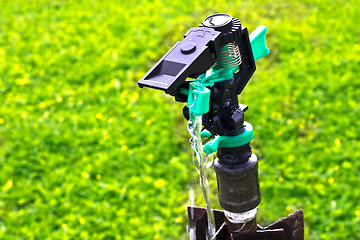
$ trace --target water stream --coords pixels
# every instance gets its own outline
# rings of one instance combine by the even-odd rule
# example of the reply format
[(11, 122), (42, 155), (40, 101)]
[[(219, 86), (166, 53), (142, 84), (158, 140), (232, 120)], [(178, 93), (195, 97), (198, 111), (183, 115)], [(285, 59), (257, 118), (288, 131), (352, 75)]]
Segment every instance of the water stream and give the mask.
[[(201, 137), (200, 135), (202, 126), (202, 117), (192, 113), (190, 113), (190, 118), (187, 125), (189, 133), (191, 134), (191, 145), (194, 152), (193, 157), (193, 161), (196, 167), (196, 169), (200, 176), (200, 182), (203, 194), (203, 198), (206, 204), (208, 225), (207, 240), (216, 240), (215, 232), (216, 234), (216, 228), (215, 223), (214, 214), (212, 210), (211, 205), (209, 194), (209, 186), (207, 177), (208, 177), (207, 171), (211, 165), (211, 161), (208, 162), (208, 157), (203, 151), (202, 146), (203, 148)], [(195, 239), (193, 233), (192, 235), (190, 231), (190, 239)]]

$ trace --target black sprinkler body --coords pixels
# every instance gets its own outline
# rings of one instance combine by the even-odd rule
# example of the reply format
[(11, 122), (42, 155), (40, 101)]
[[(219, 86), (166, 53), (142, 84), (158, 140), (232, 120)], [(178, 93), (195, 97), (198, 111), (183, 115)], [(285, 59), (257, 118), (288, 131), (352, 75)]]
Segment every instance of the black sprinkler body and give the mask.
[(252, 153), (251, 146), (247, 144), (242, 146), (233, 148), (219, 148), (217, 154), (218, 160), (214, 163), (218, 182), (219, 196), (219, 202), (222, 207), (228, 211), (238, 213), (245, 212), (255, 208), (259, 205), (261, 200), (258, 173), (258, 163), (256, 155)]

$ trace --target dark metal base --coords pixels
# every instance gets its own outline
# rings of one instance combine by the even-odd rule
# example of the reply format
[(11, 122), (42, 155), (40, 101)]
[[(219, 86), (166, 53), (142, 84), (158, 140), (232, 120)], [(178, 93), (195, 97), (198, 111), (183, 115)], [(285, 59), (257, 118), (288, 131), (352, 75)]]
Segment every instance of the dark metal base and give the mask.
[[(248, 230), (250, 231), (233, 232), (231, 235), (229, 232), (225, 222), (225, 217), (223, 211), (218, 210), (214, 210), (215, 222), (217, 234), (216, 237), (217, 240), (304, 240), (304, 224), (303, 213), (301, 209), (300, 209), (286, 217), (281, 219), (270, 225), (266, 227), (262, 227), (258, 225), (258, 229), (255, 231)], [(188, 206), (188, 212), (190, 228), (195, 229), (196, 236), (196, 240), (206, 240), (207, 218), (206, 208), (194, 207)]]

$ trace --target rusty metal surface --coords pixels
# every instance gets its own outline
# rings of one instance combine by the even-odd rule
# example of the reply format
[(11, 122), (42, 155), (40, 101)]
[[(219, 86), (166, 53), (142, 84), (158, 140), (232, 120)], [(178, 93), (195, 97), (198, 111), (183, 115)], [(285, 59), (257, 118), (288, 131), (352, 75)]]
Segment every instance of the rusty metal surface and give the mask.
[[(217, 240), (304, 240), (304, 226), (303, 213), (301, 209), (296, 211), (288, 216), (279, 220), (272, 224), (266, 227), (261, 227), (259, 226), (257, 231), (247, 231), (237, 232), (230, 234), (227, 228), (226, 224), (224, 224), (225, 220), (225, 217), (223, 212), (219, 210), (214, 210), (215, 221), (216, 229), (218, 232), (217, 236)], [(188, 212), (190, 228), (192, 227), (196, 229), (196, 240), (206, 240), (207, 218), (206, 208), (194, 207), (188, 206)]]
[[(206, 240), (207, 219), (207, 213), (205, 208), (188, 206), (188, 210), (189, 222), (190, 228), (196, 228), (196, 239), (198, 240), (202, 239)], [(225, 217), (223, 212), (219, 210), (213, 210), (215, 219), (216, 230), (219, 230), (222, 226), (225, 221)], [(226, 228), (222, 228), (217, 235), (219, 237), (216, 239), (231, 239), (226, 235), (229, 235), (226, 226), (224, 227)]]
[(285, 239), (288, 240), (303, 240), (304, 238), (304, 225), (303, 212), (301, 208), (293, 213), (286, 217), (281, 219), (274, 223), (264, 228), (263, 229), (263, 230), (272, 229), (280, 229), (280, 228), (284, 229), (285, 233)]

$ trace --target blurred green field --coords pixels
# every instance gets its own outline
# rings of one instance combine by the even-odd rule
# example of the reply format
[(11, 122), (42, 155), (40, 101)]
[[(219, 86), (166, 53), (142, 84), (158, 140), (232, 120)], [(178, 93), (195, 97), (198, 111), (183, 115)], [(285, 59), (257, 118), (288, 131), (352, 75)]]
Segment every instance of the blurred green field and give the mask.
[[(1, 0), (0, 8), (0, 239), (186, 239), (186, 211), (189, 183), (196, 175), (192, 163), (186, 123), (182, 116), (182, 105), (159, 91), (137, 88), (137, 81), (191, 26), (196, 26), (208, 15), (218, 12), (225, 12), (240, 19), (251, 33), (259, 24), (268, 26), (267, 43), (272, 53), (257, 62), (257, 70), (240, 97), (241, 103), (251, 106), (245, 117), (254, 127), (253, 150), (259, 156), (262, 202), (259, 208), (259, 224), (266, 225), (300, 208), (304, 209), (307, 239), (360, 239), (360, 108), (360, 9), (358, 1), (218, 1), (172, 1), (168, 0), (120, 1)], [(216, 183), (212, 178), (213, 198), (216, 199)]]

